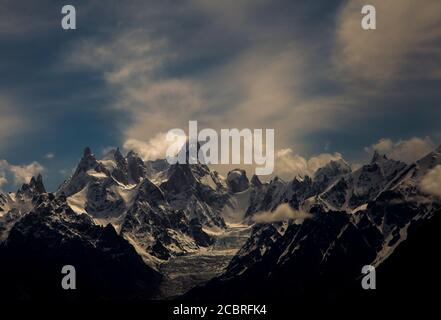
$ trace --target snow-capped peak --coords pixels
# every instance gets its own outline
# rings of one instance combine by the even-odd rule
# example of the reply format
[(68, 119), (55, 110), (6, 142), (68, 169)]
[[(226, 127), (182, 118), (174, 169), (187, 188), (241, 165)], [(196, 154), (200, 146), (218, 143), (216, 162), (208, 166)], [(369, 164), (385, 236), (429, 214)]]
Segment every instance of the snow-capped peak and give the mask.
[(89, 170), (94, 169), (94, 170), (99, 172), (101, 168), (101, 166), (96, 159), (94, 155), (89, 147), (86, 147), (84, 151), (83, 156), (81, 159), (73, 176), (75, 176), (81, 173), (82, 172), (86, 172)]

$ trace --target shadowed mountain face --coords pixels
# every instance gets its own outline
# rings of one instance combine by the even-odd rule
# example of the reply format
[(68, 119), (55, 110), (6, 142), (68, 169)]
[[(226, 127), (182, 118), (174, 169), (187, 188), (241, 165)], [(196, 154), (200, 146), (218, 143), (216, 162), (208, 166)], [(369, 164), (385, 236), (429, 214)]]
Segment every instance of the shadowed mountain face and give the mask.
[[(14, 194), (0, 194), (0, 278), (2, 285), (1, 298), (8, 300), (93, 300), (146, 300), (159, 297), (169, 298), (190, 289), (183, 297), (190, 300), (285, 301), (332, 303), (342, 300), (355, 303), (359, 300), (375, 303), (389, 299), (410, 299), (415, 297), (411, 290), (422, 291), (439, 283), (434, 260), (441, 203), (437, 197), (421, 191), (420, 184), (441, 162), (440, 148), (409, 166), (376, 153), (370, 163), (354, 171), (342, 160), (329, 162), (312, 177), (296, 177), (288, 183), (276, 177), (264, 184), (255, 175), (249, 180), (244, 170), (232, 170), (225, 179), (205, 165), (171, 165), (161, 160), (145, 162), (131, 151), (126, 157), (115, 149), (99, 160), (87, 148), (75, 172), (55, 194), (46, 193), (41, 176), (32, 179)], [(370, 264), (377, 268), (377, 290), (370, 292), (361, 289), (362, 267)], [(66, 291), (61, 289), (62, 269), (66, 265), (74, 265), (78, 279), (76, 291)], [(256, 223), (255, 214), (265, 214), (268, 218), (266, 223)], [(432, 300), (423, 291), (418, 298)], [(280, 217), (280, 206), (289, 211)], [(199, 269), (198, 257), (204, 261)], [(183, 286), (178, 291), (173, 285)], [(216, 266), (217, 260), (223, 267)]]
[[(313, 216), (300, 224), (286, 224), (279, 223), (256, 225), (250, 238), (233, 259), (225, 272), (205, 285), (192, 290), (183, 297), (192, 300), (273, 301), (295, 301), (300, 304), (319, 303), (335, 303), (341, 299), (355, 303), (362, 301), (379, 302), (385, 299), (393, 300), (403, 298), (408, 294), (416, 300), (434, 301), (427, 288), (436, 288), (440, 280), (432, 264), (426, 267), (421, 264), (434, 261), (436, 239), (435, 226), (439, 223), (440, 200), (421, 192), (419, 186), (422, 178), (441, 162), (441, 154), (437, 150), (409, 167), (376, 154), (371, 163), (352, 173), (344, 173), (324, 188), (314, 189), (314, 182), (296, 179), (281, 192), (274, 189), (272, 198), (265, 194), (264, 199), (274, 198), (274, 194), (283, 195), (276, 197), (282, 202), (296, 203), (298, 208), (308, 209)], [(361, 289), (362, 268), (365, 264), (378, 267), (378, 295)], [(363, 206), (357, 210), (351, 209), (350, 200), (356, 192), (364, 198)], [(293, 190), (305, 192), (313, 197), (299, 202), (299, 194)], [(336, 202), (330, 204), (327, 199), (339, 199), (339, 194), (343, 194), (339, 205), (340, 211), (335, 210)], [(424, 290), (418, 298), (412, 288)], [(339, 187), (341, 181), (346, 182), (343, 189)], [(418, 279), (424, 279), (425, 285), (421, 284)], [(263, 204), (268, 207), (269, 202), (264, 200)], [(401, 270), (400, 263), (407, 263)], [(326, 191), (314, 195), (320, 189)]]
[[(170, 165), (160, 161), (145, 162), (132, 151), (125, 157), (117, 150), (111, 151), (101, 159), (97, 159), (87, 147), (72, 177), (62, 184), (56, 194), (47, 194), (40, 176), (23, 185), (16, 193), (0, 195), (0, 213), (0, 281), (5, 289), (1, 295), (10, 300), (68, 300), (149, 299), (157, 294), (158, 286), (162, 278), (158, 271), (160, 264), (172, 257), (200, 250), (213, 244), (213, 238), (204, 231), (204, 227), (226, 228), (220, 212), (228, 198), (227, 185), (222, 182), (217, 174), (204, 165)], [(61, 289), (62, 269), (66, 265), (75, 266), (78, 278), (77, 290), (67, 292)]]
[[(2, 262), (0, 266), (0, 277), (2, 285), (1, 295), (3, 299), (15, 301), (24, 300), (84, 300), (119, 299), (145, 299), (154, 294), (161, 277), (156, 271), (146, 265), (130, 244), (116, 233), (115, 229), (110, 224), (103, 228), (94, 224), (92, 220), (86, 215), (77, 215), (60, 199), (55, 200), (52, 195), (40, 195), (36, 201), (35, 208), (16, 223), (10, 231), (7, 240), (0, 245), (0, 256)], [(75, 267), (78, 279), (76, 291), (64, 291), (61, 286), (61, 280), (64, 276), (61, 272), (64, 265), (71, 265)]]

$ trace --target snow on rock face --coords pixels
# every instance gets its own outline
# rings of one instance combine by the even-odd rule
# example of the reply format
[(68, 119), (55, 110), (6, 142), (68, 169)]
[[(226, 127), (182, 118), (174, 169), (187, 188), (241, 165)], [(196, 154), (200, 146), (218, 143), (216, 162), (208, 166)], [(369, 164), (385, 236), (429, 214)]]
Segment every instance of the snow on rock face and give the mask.
[(253, 186), (250, 197), (250, 203), (245, 216), (250, 217), (256, 213), (262, 211), (270, 211), (276, 208), (278, 204), (282, 202), (286, 202), (287, 190), (288, 183), (277, 177), (275, 177), (268, 183), (260, 185), (258, 184)]
[(97, 161), (91, 150), (87, 147), (84, 151), (83, 156), (80, 161), (73, 175), (67, 180), (62, 184), (56, 194), (63, 194), (66, 196), (70, 196), (82, 190), (90, 182), (101, 177), (99, 174), (97, 178), (98, 173), (104, 174), (107, 177), (109, 177), (109, 173), (105, 166)]
[(87, 196), (88, 188), (87, 186), (80, 191), (73, 195), (67, 198), (67, 202), (70, 207), (75, 213), (80, 214), (86, 213)]
[(224, 207), (221, 214), (224, 219), (227, 223), (239, 223), (243, 221), (246, 217), (247, 210), (250, 205), (250, 199), (252, 191), (248, 187), (246, 190), (232, 194), (230, 199), (228, 203)]
[(346, 174), (338, 180), (319, 197), (324, 201), (328, 207), (335, 209), (352, 210), (374, 199), (398, 174), (406, 168), (406, 164), (402, 162), (388, 159), (385, 155), (380, 155), (376, 152), (373, 157), (371, 163), (363, 166), (354, 172)]
[(108, 216), (113, 214), (118, 216), (124, 211), (125, 207), (125, 201), (118, 192), (116, 192), (114, 186), (109, 187), (108, 185), (100, 183), (99, 181), (95, 181), (89, 184), (87, 188), (87, 192), (86, 196), (87, 200), (86, 205), (86, 212), (90, 213), (93, 217), (99, 217), (104, 214)]
[[(332, 197), (325, 200), (345, 210), (334, 210), (328, 206), (316, 206), (311, 209), (312, 218), (304, 221), (302, 225), (288, 224), (281, 233), (276, 224), (255, 225), (251, 236), (233, 259), (224, 274), (202, 286), (191, 291), (184, 298), (219, 299), (227, 292), (230, 299), (239, 298), (245, 295), (250, 298), (274, 297), (278, 299), (289, 297), (298, 301), (313, 299), (319, 301), (335, 295), (334, 288), (346, 288), (357, 281), (360, 273), (360, 266), (369, 264), (381, 267), (382, 263), (392, 256), (399, 245), (407, 240), (409, 233), (415, 234), (420, 227), (431, 223), (441, 210), (441, 201), (420, 192), (417, 184), (428, 170), (441, 163), (440, 150), (436, 150), (410, 166), (377, 154), (373, 158), (371, 163), (352, 173), (346, 173), (329, 186), (325, 193)], [(301, 192), (311, 192), (308, 180), (295, 179), (286, 190), (296, 190), (290, 194), (296, 199)], [(358, 196), (365, 195), (354, 213), (351, 207), (359, 198), (353, 199), (354, 194)], [(289, 194), (285, 192), (281, 202)], [(324, 196), (315, 194), (311, 198)]]
[[(224, 231), (226, 224), (253, 223), (252, 215), (262, 211), (272, 211), (280, 205), (286, 203), (296, 210), (308, 210), (313, 217), (300, 224), (281, 222), (248, 226), (253, 232), (220, 278), (209, 283), (207, 287), (222, 283), (222, 287), (214, 287), (217, 294), (230, 293), (240, 295), (244, 293), (261, 293), (285, 296), (306, 290), (308, 283), (323, 283), (325, 288), (337, 288), (335, 272), (346, 275), (359, 274), (359, 266), (365, 264), (381, 265), (419, 224), (430, 220), (441, 208), (441, 204), (418, 190), (419, 181), (435, 166), (441, 164), (441, 147), (410, 166), (375, 153), (370, 163), (353, 172), (343, 160), (335, 161), (318, 170), (313, 177), (297, 177), (287, 182), (275, 177), (268, 183), (262, 183), (255, 175), (249, 182), (244, 170), (232, 170), (225, 181), (216, 173), (204, 165), (169, 165), (162, 160), (145, 162), (132, 152), (125, 157), (115, 149), (98, 161), (87, 147), (74, 175), (60, 187), (56, 195), (46, 194), (41, 177), (34, 178), (13, 194), (0, 194), (0, 241), (9, 240), (21, 249), (19, 240), (24, 238), (26, 246), (33, 246), (34, 240), (40, 253), (46, 245), (58, 256), (63, 250), (101, 264), (101, 256), (118, 270), (121, 266), (115, 257), (127, 258), (141, 269), (138, 253), (148, 264), (157, 263), (184, 254), (204, 251), (206, 247), (213, 246), (214, 233), (206, 230)], [(214, 291), (202, 291), (203, 296)], [(81, 255), (81, 250), (87, 252), (86, 256)], [(124, 269), (128, 274), (134, 270)], [(150, 279), (156, 283), (155, 276)], [(126, 281), (132, 283), (130, 276)]]
[(205, 165), (200, 164), (196, 165), (180, 164), (174, 164), (167, 171), (168, 179), (159, 186), (163, 189), (167, 200), (175, 210), (182, 210), (190, 220), (196, 218), (203, 225), (212, 226), (225, 227), (225, 223), (220, 213), (228, 200), (228, 194), (217, 173), (212, 171)]
[(229, 191), (233, 193), (241, 192), (249, 188), (249, 181), (245, 170), (240, 169), (236, 169), (231, 171), (230, 171), (227, 176), (227, 183)]
[(131, 151), (127, 154), (127, 163), (128, 175), (129, 181), (135, 183), (139, 183), (144, 177), (149, 176), (149, 173), (146, 166), (141, 158), (135, 152)]
[(343, 175), (347, 174), (351, 172), (351, 168), (344, 160), (340, 159), (341, 160), (331, 161), (323, 167), (318, 169), (314, 175), (313, 179), (315, 188), (318, 192), (323, 192), (327, 186), (328, 186), (333, 182), (339, 177)]
[(228, 197), (225, 187), (217, 174), (204, 165), (178, 165), (171, 166), (160, 160), (145, 162), (133, 152), (129, 152), (125, 158), (118, 149), (109, 151), (101, 160), (96, 159), (89, 148), (87, 148), (73, 176), (63, 184), (57, 193), (58, 197), (66, 194), (68, 203), (77, 214), (85, 213), (92, 217), (97, 224), (104, 225), (110, 223), (139, 249), (144, 257), (151, 256), (161, 259), (167, 259), (171, 256), (196, 250), (201, 246), (208, 246), (212, 240), (202, 229), (202, 225), (224, 227), (225, 223), (220, 213)]
[(135, 241), (137, 245), (148, 253), (160, 259), (168, 259), (173, 255), (196, 251), (201, 246), (208, 246), (211, 242), (211, 238), (202, 231), (202, 227), (197, 219), (191, 220), (187, 217), (183, 211), (177, 211), (168, 203), (164, 194), (159, 187), (155, 185), (147, 179), (144, 179), (142, 183), (138, 186), (136, 195), (124, 218), (121, 228), (121, 233)]
[(110, 173), (114, 179), (123, 184), (128, 184), (128, 166), (126, 158), (120, 152), (119, 148), (109, 151), (103, 158), (103, 159), (99, 161), (106, 169)]
[(38, 178), (32, 177), (28, 184), (23, 184), (17, 192), (4, 195), (0, 194), (0, 242), (5, 240), (14, 224), (33, 209), (41, 195), (45, 194), (46, 192), (41, 175), (38, 175)]
[(420, 179), (427, 174), (427, 173), (438, 165), (441, 165), (441, 146), (438, 147), (438, 148), (421, 159), (416, 162), (415, 164), (410, 166), (410, 170), (412, 173), (412, 179), (414, 180), (418, 180)]

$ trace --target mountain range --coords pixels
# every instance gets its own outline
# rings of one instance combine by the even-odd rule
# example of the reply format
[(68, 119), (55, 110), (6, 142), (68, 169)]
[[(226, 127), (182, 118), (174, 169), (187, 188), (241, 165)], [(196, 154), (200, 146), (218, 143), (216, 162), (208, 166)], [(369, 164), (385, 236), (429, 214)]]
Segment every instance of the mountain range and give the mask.
[[(440, 199), (420, 189), (421, 182), (441, 161), (441, 147), (410, 165), (375, 152), (370, 162), (355, 170), (343, 160), (332, 161), (316, 171), (313, 176), (296, 176), (289, 182), (276, 177), (264, 183), (255, 175), (249, 178), (243, 169), (232, 170), (224, 177), (204, 164), (170, 164), (165, 160), (145, 161), (133, 151), (124, 156), (119, 149), (112, 150), (99, 159), (87, 147), (73, 174), (53, 193), (46, 192), (41, 175), (33, 178), (14, 193), (0, 194), (0, 262), (1, 299), (12, 300), (144, 300), (157, 298), (161, 285), (166, 279), (161, 266), (180, 258), (212, 250), (219, 244), (219, 235), (225, 234), (233, 226), (244, 226), (251, 231), (226, 266), (211, 280), (200, 283), (184, 294), (180, 299), (216, 301), (230, 299), (241, 301), (261, 299), (330, 302), (340, 299), (370, 299), (372, 294), (361, 289), (361, 270), (364, 265), (372, 265), (378, 269), (378, 297), (388, 296), (380, 288), (387, 288), (390, 295), (402, 294), (400, 278), (410, 274), (410, 279), (404, 280), (410, 287), (424, 289), (420, 281), (412, 281), (412, 270), (421, 273), (435, 286), (439, 278), (432, 266), (423, 268), (419, 261), (431, 261), (436, 249), (436, 228), (439, 224)], [(72, 293), (61, 288), (61, 270), (64, 265), (75, 265), (78, 275), (78, 289)], [(427, 250), (431, 253), (426, 256), (421, 254)]]

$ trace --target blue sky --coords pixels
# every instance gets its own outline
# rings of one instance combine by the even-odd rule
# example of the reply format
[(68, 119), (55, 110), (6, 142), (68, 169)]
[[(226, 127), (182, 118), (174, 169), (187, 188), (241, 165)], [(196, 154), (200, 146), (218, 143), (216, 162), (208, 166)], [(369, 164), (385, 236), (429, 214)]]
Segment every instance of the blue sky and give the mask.
[(414, 1), (369, 1), (377, 7), (377, 31), (363, 31), (360, 27), (362, 1), (266, 1), (262, 0), (226, 1), (185, 0), (179, 1), (69, 1), (77, 10), (77, 30), (65, 31), (60, 26), (63, 1), (40, 1), (36, 2), (3, 0), (0, 5), (0, 175), (0, 189), (12, 190), (31, 174), (42, 171), (49, 189), (54, 190), (71, 172), (86, 146), (90, 146), (98, 156), (109, 147), (134, 148), (147, 159), (156, 157), (163, 151), (160, 147), (163, 134), (173, 127), (186, 128), (189, 120), (198, 120), (201, 125), (214, 128), (274, 128), (276, 132), (276, 149), (290, 152), (280, 152), (280, 174), (294, 174), (286, 169), (312, 172), (308, 165), (310, 159), (329, 159), (342, 156), (351, 163), (360, 163), (367, 160), (371, 151), (376, 148), (408, 162), (440, 143), (441, 24), (439, 20), (441, 5), (438, 0)]

